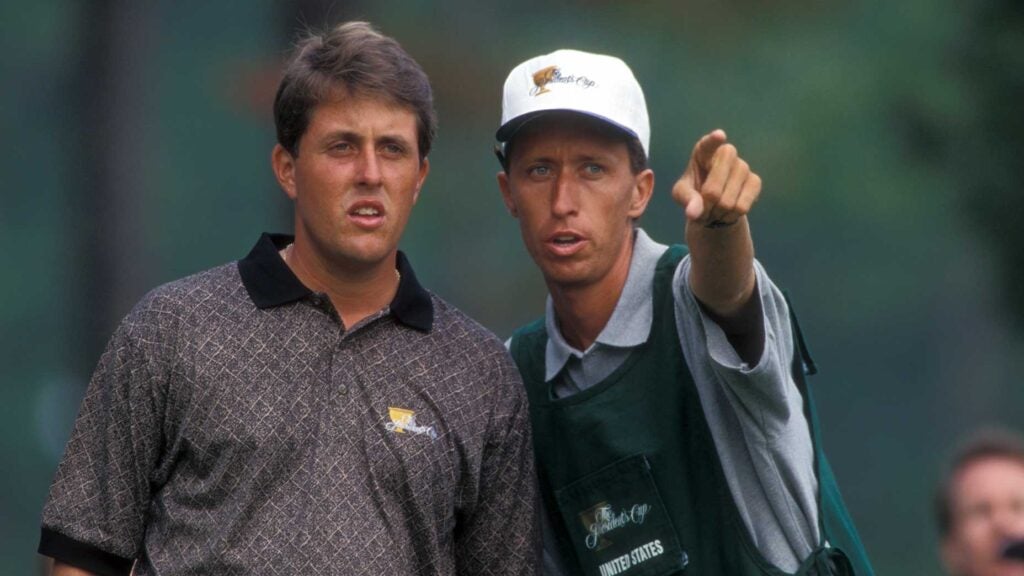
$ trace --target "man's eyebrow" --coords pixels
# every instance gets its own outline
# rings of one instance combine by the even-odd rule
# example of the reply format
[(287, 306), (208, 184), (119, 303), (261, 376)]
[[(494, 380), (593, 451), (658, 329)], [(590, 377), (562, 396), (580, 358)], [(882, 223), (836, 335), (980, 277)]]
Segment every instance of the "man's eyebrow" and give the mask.
[(342, 140), (359, 142), (363, 142), (363, 137), (359, 134), (355, 132), (347, 130), (338, 130), (334, 131), (328, 132), (323, 136), (322, 140), (326, 142), (329, 141), (337, 141)]
[(526, 153), (517, 153), (516, 155), (518, 160), (520, 161), (549, 163), (554, 161), (553, 157), (549, 155), (545, 154), (537, 154), (532, 156)]
[[(581, 153), (573, 156), (568, 160), (572, 163), (578, 163), (597, 162), (607, 164), (616, 162), (617, 158), (613, 153), (598, 153)], [(539, 154), (532, 156), (525, 154), (519, 157), (520, 161), (547, 163), (552, 163), (556, 162), (556, 157), (548, 154)]]
[(404, 136), (399, 134), (387, 134), (387, 133), (377, 137), (376, 142), (384, 144), (390, 143), (397, 144), (404, 146), (408, 146), (410, 144), (410, 140)]
[[(322, 139), (325, 142), (332, 142), (342, 140), (349, 141), (361, 144), (366, 140), (365, 136), (357, 132), (346, 130), (337, 130), (325, 134)], [(379, 144), (384, 143), (391, 143), (403, 145), (409, 145), (411, 140), (400, 134), (394, 134), (386, 133), (376, 137), (375, 142)]]
[(615, 154), (611, 153), (585, 153), (575, 156), (573, 159), (578, 162), (592, 162), (594, 161), (607, 163), (610, 162), (614, 162), (617, 158)]

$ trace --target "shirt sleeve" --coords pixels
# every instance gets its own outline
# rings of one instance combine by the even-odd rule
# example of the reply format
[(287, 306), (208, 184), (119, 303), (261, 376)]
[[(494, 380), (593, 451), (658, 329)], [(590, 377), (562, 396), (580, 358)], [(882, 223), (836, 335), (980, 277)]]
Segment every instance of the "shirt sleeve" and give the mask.
[(161, 338), (157, 327), (159, 315), (142, 303), (124, 320), (110, 340), (92, 377), (44, 507), (39, 552), (68, 564), (100, 574), (128, 574), (141, 544), (150, 497), (152, 471), (158, 462), (162, 442), (161, 423), (165, 400), (167, 342)]
[(793, 572), (818, 544), (817, 478), (814, 472), (814, 453), (808, 424), (803, 411), (803, 398), (791, 374), (794, 347), (793, 332), (785, 299), (759, 263), (755, 262), (757, 293), (763, 313), (764, 347), (755, 366), (743, 362), (723, 331), (701, 308), (689, 286), (690, 261), (688, 255), (677, 268), (673, 282), (677, 331), (697, 388), (731, 492), (746, 526), (760, 552), (769, 562), (787, 572)]
[(456, 552), (457, 572), (461, 575), (507, 575), (530, 576), (538, 573), (541, 553), (538, 508), (539, 504), (529, 419), (528, 403), (520, 377), (508, 354), (502, 351), (493, 383), (497, 395), (501, 396), (492, 415), (477, 485), (479, 491), (473, 509), (456, 529)]

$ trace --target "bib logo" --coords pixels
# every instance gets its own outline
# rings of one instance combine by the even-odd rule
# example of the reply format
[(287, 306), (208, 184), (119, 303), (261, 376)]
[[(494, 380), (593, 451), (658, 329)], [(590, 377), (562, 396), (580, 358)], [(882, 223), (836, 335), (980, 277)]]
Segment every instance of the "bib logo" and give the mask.
[[(665, 548), (659, 538), (636, 547), (628, 553), (614, 558), (598, 566), (600, 576), (616, 576), (630, 570), (632, 568), (664, 554)], [(688, 557), (684, 552), (681, 557), (681, 568), (685, 568), (688, 563)]]
[(580, 518), (587, 532), (585, 539), (585, 544), (588, 549), (598, 551), (612, 544), (612, 542), (605, 534), (630, 524), (639, 525), (643, 524), (652, 508), (649, 504), (635, 504), (630, 508), (624, 509), (617, 513), (613, 509), (609, 504), (602, 502), (580, 514)]
[(417, 425), (414, 411), (406, 409), (393, 407), (388, 407), (389, 415), (391, 421), (386, 423), (385, 427), (388, 431), (401, 434), (410, 433), (416, 435), (427, 435), (436, 440), (437, 435), (433, 426), (421, 426)]
[(558, 66), (548, 66), (534, 73), (532, 77), (535, 86), (531, 88), (529, 94), (532, 96), (538, 96), (552, 91), (547, 85), (554, 84), (574, 84), (584, 89), (596, 86), (596, 82), (584, 76), (578, 76), (573, 75), (563, 76)]

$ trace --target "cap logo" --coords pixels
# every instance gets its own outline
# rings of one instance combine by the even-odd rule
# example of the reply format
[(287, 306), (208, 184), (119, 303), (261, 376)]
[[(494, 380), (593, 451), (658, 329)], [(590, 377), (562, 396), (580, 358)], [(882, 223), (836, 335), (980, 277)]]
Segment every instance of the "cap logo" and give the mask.
[(535, 88), (531, 90), (531, 95), (535, 96), (546, 93), (550, 91), (546, 86), (554, 77), (558, 70), (557, 66), (548, 66), (534, 73), (532, 78), (535, 85)]
[(548, 66), (534, 73), (532, 77), (535, 86), (531, 88), (529, 94), (532, 96), (537, 96), (551, 91), (548, 85), (553, 83), (570, 84), (575, 84), (585, 89), (595, 86), (596, 82), (584, 76), (578, 76), (573, 75), (563, 76), (558, 66)]

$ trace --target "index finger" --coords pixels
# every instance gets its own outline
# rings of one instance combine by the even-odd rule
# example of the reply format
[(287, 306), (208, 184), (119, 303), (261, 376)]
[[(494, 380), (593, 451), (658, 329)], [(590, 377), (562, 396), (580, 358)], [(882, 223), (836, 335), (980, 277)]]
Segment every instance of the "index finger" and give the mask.
[(695, 145), (692, 156), (698, 167), (705, 171), (710, 170), (712, 158), (719, 147), (727, 141), (727, 136), (724, 130), (720, 129), (716, 129), (711, 132), (703, 136)]

